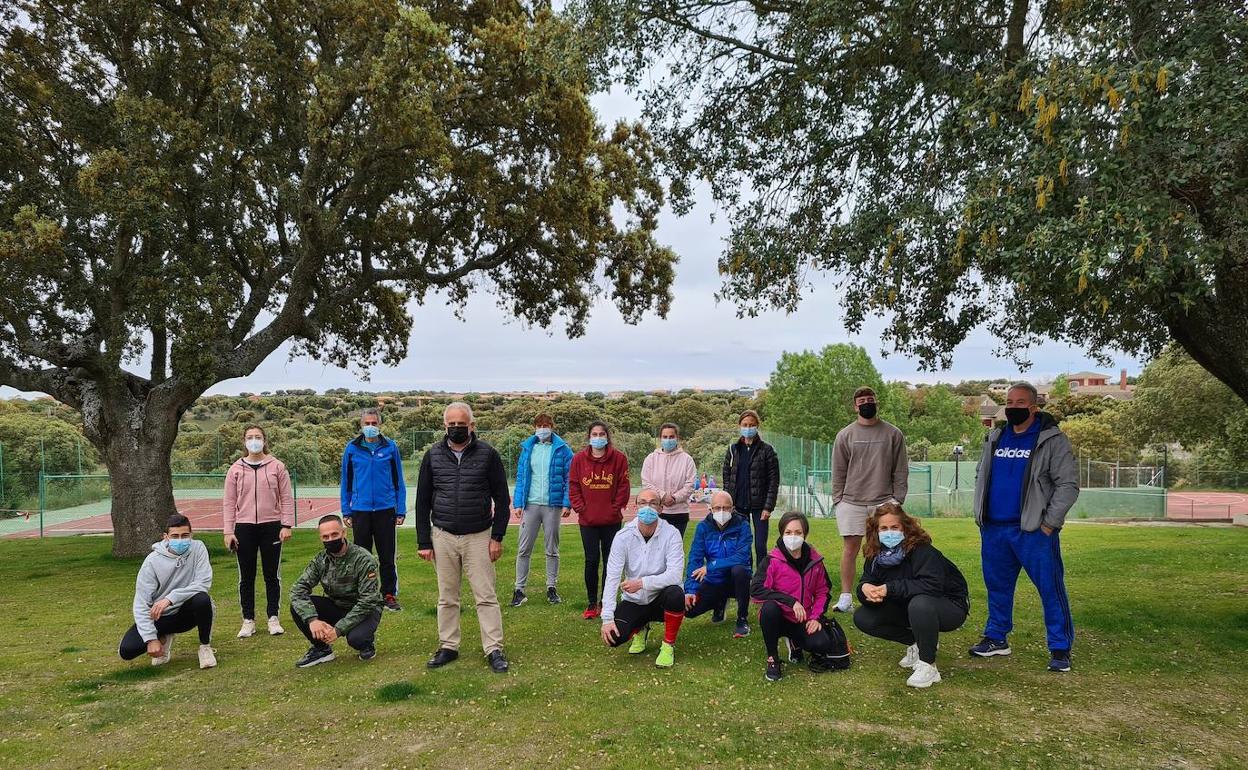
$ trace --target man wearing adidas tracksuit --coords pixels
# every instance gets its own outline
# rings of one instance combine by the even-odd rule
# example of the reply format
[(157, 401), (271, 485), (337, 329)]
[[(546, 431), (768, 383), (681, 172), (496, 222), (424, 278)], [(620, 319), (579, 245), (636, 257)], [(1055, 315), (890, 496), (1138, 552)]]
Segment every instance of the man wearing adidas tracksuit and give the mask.
[(981, 531), (981, 560), (988, 601), (988, 616), (982, 641), (970, 649), (971, 656), (984, 657), (1011, 654), (1006, 635), (1012, 630), (1014, 597), (1020, 568), (1026, 571), (1040, 595), (1051, 657), (1048, 670), (1064, 672), (1071, 669), (1070, 654), (1074, 639), (1073, 623), (1065, 587), (1059, 537), (1066, 515), (1079, 496), (1078, 467), (1070, 442), (1051, 415), (1038, 411), (1038, 394), (1033, 385), (1018, 382), (1008, 389), (1006, 405), (1007, 426), (991, 430), (985, 441), (976, 476), (974, 514)]

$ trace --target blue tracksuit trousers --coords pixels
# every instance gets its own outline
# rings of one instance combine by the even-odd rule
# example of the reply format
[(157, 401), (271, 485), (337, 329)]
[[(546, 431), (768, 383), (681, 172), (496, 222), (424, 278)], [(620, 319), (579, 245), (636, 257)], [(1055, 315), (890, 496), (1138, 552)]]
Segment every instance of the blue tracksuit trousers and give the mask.
[(986, 524), (981, 527), (981, 555), (983, 574), (988, 597), (988, 616), (983, 636), (1004, 641), (1013, 628), (1013, 606), (1020, 568), (1025, 571), (1040, 594), (1049, 650), (1070, 651), (1074, 640), (1074, 628), (1064, 581), (1064, 569), (1060, 551), (1059, 530), (1048, 536), (1041, 531), (1024, 532), (1015, 524)]

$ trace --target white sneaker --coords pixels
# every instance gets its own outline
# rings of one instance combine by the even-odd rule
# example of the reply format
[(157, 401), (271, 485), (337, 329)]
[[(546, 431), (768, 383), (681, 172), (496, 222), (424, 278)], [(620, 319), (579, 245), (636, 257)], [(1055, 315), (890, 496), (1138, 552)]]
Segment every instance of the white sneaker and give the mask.
[(833, 610), (837, 612), (847, 613), (851, 611), (853, 607), (853, 598), (851, 593), (841, 593), (838, 602), (834, 605)]
[(269, 634), (275, 636), (284, 634), (284, 630), (277, 616), (270, 616), (267, 621)]
[(158, 636), (158, 640), (162, 645), (163, 652), (161, 656), (157, 657), (151, 659), (151, 665), (156, 666), (162, 665), (168, 662), (171, 656), (171, 648), (175, 637), (174, 633), (166, 635)]
[(203, 669), (211, 668), (216, 666), (217, 662), (213, 648), (208, 644), (201, 644), (198, 649), (199, 667)]
[(912, 675), (908, 678), (906, 684), (909, 686), (917, 688), (925, 688), (929, 687), (933, 684), (942, 681), (940, 674), (936, 667), (920, 660), (915, 664)]
[(906, 668), (914, 668), (919, 661), (920, 663), (918, 648), (917, 644), (913, 644), (907, 647), (904, 657), (899, 662), (899, 666)]
[(248, 638), (254, 636), (256, 629), (256, 625), (254, 620), (250, 619), (244, 619), (241, 627), (237, 635), (237, 638)]

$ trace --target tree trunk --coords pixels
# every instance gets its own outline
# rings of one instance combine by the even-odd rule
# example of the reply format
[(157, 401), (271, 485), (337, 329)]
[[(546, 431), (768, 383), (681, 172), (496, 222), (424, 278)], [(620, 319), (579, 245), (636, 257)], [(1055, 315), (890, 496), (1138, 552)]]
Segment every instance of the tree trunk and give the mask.
[(181, 415), (193, 397), (181, 392), (176, 397), (167, 389), (147, 387), (145, 382), (134, 392), (131, 384), (112, 387), (87, 387), (83, 393), (82, 406), (84, 433), (97, 449), (107, 465), (111, 481), (111, 516), (114, 533), (113, 554), (119, 557), (145, 556), (152, 544), (162, 536), (169, 516), (177, 512), (173, 495), (171, 473), (171, 454)]

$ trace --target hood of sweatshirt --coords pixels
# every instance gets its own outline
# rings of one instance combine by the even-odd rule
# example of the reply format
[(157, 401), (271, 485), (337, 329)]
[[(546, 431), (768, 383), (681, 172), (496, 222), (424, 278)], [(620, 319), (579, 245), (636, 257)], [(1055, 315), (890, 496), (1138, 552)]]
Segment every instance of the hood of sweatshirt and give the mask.
[(601, 457), (594, 457), (592, 449), (587, 446), (582, 450), (589, 461), (598, 464), (604, 464), (613, 460), (614, 456), (621, 453), (616, 450), (614, 446), (609, 444)]

